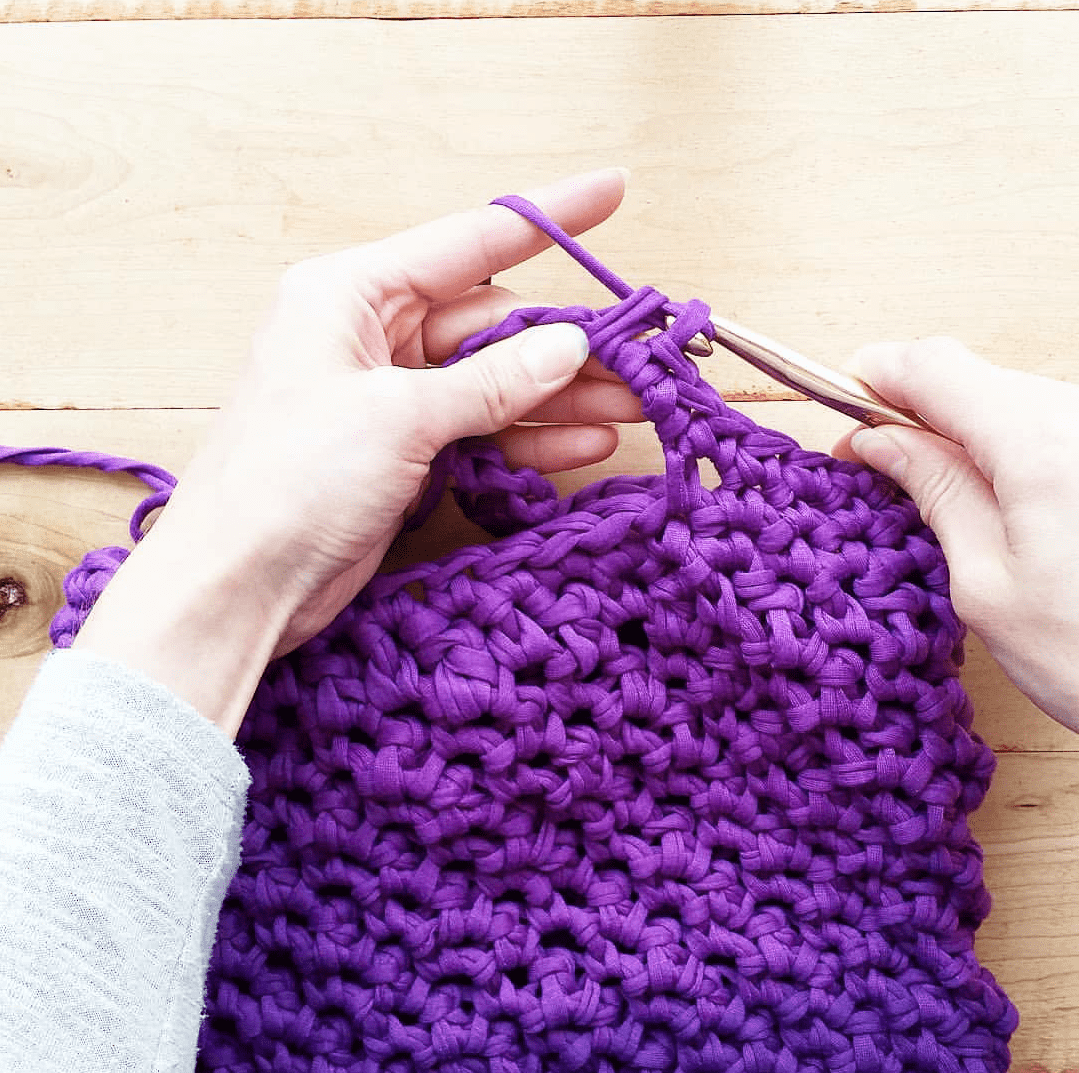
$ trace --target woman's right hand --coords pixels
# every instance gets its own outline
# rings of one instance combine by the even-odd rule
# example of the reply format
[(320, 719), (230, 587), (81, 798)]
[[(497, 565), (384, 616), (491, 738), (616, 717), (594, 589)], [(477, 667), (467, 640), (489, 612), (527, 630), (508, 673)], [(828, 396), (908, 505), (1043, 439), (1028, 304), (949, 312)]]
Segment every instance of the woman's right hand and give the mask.
[(926, 340), (870, 346), (856, 354), (853, 372), (889, 401), (920, 414), (944, 436), (894, 425), (858, 430), (838, 443), (836, 455), (859, 458), (894, 479), (915, 500), (926, 523), (935, 530), (949, 564), (952, 600), (958, 614), (983, 641), (1013, 682), (1045, 712), (1072, 730), (1079, 731), (1079, 386), (993, 366), (951, 339)]

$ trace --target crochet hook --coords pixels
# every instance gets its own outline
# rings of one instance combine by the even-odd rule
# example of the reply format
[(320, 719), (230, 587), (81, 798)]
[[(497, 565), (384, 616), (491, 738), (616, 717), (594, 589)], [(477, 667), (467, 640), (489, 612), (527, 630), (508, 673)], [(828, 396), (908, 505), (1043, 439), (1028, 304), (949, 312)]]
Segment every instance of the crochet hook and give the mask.
[[(758, 333), (727, 320), (712, 316), (711, 323), (715, 342), (773, 378), (805, 395), (866, 425), (898, 424), (936, 432), (919, 414), (890, 404), (861, 380), (823, 365)], [(711, 343), (700, 333), (686, 349), (702, 357), (712, 352)]]

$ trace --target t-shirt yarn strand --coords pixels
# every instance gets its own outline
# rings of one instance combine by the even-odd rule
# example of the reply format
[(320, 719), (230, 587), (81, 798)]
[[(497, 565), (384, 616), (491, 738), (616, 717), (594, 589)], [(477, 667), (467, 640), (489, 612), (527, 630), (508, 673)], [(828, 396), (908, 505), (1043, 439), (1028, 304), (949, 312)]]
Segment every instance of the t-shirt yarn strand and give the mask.
[[(867, 1073), (1004, 1071), (1017, 1012), (973, 954), (973, 934), (989, 909), (980, 853), (966, 822), (988, 787), (994, 757), (971, 729), (971, 706), (956, 677), (962, 631), (949, 602), (944, 557), (909, 498), (870, 469), (809, 451), (727, 407), (684, 352), (697, 333), (709, 336), (708, 307), (625, 285), (525, 201), (503, 198), (609, 285), (619, 300), (610, 308), (526, 309), (464, 343), (457, 358), (531, 325), (569, 320), (587, 331), (594, 355), (638, 393), (664, 449), (665, 474), (608, 478), (564, 499), (534, 471), (511, 472), (493, 447), (463, 441), (436, 460), (435, 493), (449, 477), (464, 511), (500, 538), (373, 581), (324, 633), (268, 668), (237, 740), (253, 775), (241, 866), (226, 898), (211, 966), (198, 1069), (220, 1073), (678, 1071)], [(68, 579), (69, 605), (54, 624), (58, 643), (68, 642), (124, 552), (113, 548), (92, 557)]]

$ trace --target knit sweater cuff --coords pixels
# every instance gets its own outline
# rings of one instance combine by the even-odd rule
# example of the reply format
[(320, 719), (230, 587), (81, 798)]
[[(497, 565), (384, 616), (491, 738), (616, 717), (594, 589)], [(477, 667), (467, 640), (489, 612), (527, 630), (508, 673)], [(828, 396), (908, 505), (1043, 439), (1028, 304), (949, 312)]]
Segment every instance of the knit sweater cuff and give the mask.
[(79, 1068), (124, 1071), (193, 1068), (205, 972), (224, 893), (237, 868), (248, 773), (236, 748), (217, 728), (160, 685), (135, 672), (80, 650), (53, 653), (46, 661), (0, 751), (0, 933), (0, 1066), (11, 1073)]

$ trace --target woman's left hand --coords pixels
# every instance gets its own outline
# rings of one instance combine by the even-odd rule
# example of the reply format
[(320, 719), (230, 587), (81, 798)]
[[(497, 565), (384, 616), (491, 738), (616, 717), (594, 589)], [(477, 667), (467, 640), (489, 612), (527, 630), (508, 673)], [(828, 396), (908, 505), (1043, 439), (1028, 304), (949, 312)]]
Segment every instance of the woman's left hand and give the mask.
[[(446, 368), (432, 367), (452, 354), (464, 338), (499, 321), (520, 303), (512, 294), (482, 282), (550, 245), (533, 226), (499, 205), (429, 223), (367, 246), (300, 263), (286, 272), (271, 310), (257, 334), (239, 388), (152, 529), (111, 581), (75, 643), (118, 659), (162, 681), (233, 735), (266, 662), (321, 631), (372, 576), (424, 484), (430, 462), (444, 445), (463, 436), (494, 435), (511, 463), (553, 472), (598, 461), (615, 450), (618, 435), (606, 423), (641, 419), (639, 404), (628, 389), (587, 358), (587, 343), (580, 329), (565, 324), (530, 329)], [(570, 233), (579, 233), (611, 215), (624, 193), (624, 172), (613, 168), (560, 182), (528, 196)]]

